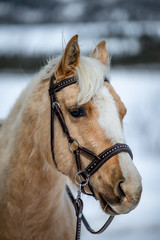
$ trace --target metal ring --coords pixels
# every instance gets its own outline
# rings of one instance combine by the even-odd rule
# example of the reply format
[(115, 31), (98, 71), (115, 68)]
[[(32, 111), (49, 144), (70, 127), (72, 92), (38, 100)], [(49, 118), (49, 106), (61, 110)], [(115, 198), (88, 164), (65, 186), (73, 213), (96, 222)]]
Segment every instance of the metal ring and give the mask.
[[(82, 181), (81, 176), (80, 178), (80, 174), (84, 171), (80, 171), (76, 173), (75, 178), (75, 182), (78, 186), (82, 186), (82, 187), (87, 185), (89, 181), (89, 178), (86, 178), (85, 181)], [(80, 181), (82, 182), (80, 184), (77, 180), (77, 176), (78, 176)]]
[(53, 108), (54, 108), (56, 104), (59, 108), (61, 108), (60, 104), (57, 102), (53, 102), (52, 107)]
[[(70, 150), (73, 154), (73, 148), (72, 150), (71, 145), (75, 140), (77, 143), (79, 148), (80, 146), (80, 142), (75, 138), (73, 138), (73, 142), (71, 144), (70, 141), (68, 145)], [(78, 148), (77, 147), (77, 149), (78, 149)]]

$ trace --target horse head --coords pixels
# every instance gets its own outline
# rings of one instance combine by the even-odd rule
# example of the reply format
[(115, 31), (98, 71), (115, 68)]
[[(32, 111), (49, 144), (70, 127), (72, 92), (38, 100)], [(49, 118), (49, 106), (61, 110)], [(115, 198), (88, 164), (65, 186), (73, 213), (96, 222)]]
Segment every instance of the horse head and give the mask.
[[(85, 57), (80, 55), (80, 50), (78, 42), (78, 37), (76, 34), (68, 43), (61, 58), (54, 71), (55, 79), (56, 84), (69, 77), (76, 76), (77, 82), (64, 88), (56, 94), (59, 103), (71, 136), (77, 139), (81, 145), (98, 155), (108, 148), (117, 143), (125, 143), (123, 131), (123, 119), (126, 113), (126, 109), (124, 104), (110, 83), (104, 80), (107, 78), (109, 66), (109, 59), (105, 41), (100, 42), (93, 51), (90, 57)], [(141, 181), (141, 177), (132, 160), (130, 155), (126, 152), (122, 152), (112, 157), (90, 177), (89, 182), (93, 190), (96, 197), (100, 202), (102, 209), (107, 213), (113, 215), (120, 214), (124, 214), (129, 212), (136, 207), (140, 199), (142, 188)], [(65, 174), (74, 184), (77, 171), (74, 155), (69, 149), (68, 145), (68, 141), (62, 130), (61, 125), (56, 117), (54, 123), (55, 158), (59, 171)], [(90, 164), (91, 160), (87, 155), (81, 155), (81, 168), (84, 169)], [(88, 190), (86, 185), (86, 191)]]

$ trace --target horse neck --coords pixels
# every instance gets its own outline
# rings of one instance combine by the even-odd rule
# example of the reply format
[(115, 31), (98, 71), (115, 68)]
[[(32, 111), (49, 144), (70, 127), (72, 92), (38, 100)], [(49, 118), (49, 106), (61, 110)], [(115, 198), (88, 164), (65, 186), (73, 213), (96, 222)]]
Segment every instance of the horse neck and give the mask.
[[(17, 168), (20, 163), (22, 169), (26, 169), (25, 171), (29, 170), (25, 177), (30, 179), (30, 182), (40, 184), (41, 187), (46, 180), (51, 188), (56, 187), (59, 182), (61, 185), (63, 191), (65, 184), (65, 179), (63, 175), (59, 173), (52, 162), (51, 152), (49, 147), (50, 145), (50, 107), (45, 107), (50, 104), (48, 101), (48, 81), (39, 83), (35, 90), (32, 91), (31, 94), (26, 101), (23, 111), (19, 114), (15, 128), (16, 128), (13, 145), (14, 152), (14, 156), (12, 159), (12, 166)], [(39, 182), (41, 178), (43, 182)], [(33, 177), (33, 180), (30, 178)]]
[[(31, 226), (32, 224), (34, 227), (33, 218), (36, 225), (40, 218), (42, 223), (55, 222), (55, 218), (59, 226), (58, 221), (62, 221), (62, 216), (64, 220), (70, 205), (67, 196), (64, 195), (66, 180), (62, 174), (58, 172), (51, 160), (52, 160), (49, 147), (50, 141), (50, 134), (49, 130), (50, 122), (50, 115), (49, 108), (46, 109), (46, 101), (48, 103), (48, 84), (43, 84), (43, 92), (41, 83), (38, 88), (26, 102), (26, 106), (23, 106), (23, 110), (14, 124), (15, 128), (8, 140), (9, 140), (10, 151), (8, 154), (8, 165), (6, 168), (4, 179), (4, 191), (7, 191), (7, 198), (6, 202), (10, 202), (12, 206), (16, 206), (14, 214), (19, 220), (20, 225), (23, 218), (23, 224), (26, 215), (30, 216)], [(11, 219), (5, 211), (6, 218), (13, 223), (13, 218)], [(18, 217), (17, 208), (21, 209), (21, 213)], [(43, 103), (45, 107), (43, 109), (42, 105)], [(52, 223), (50, 228), (53, 228)], [(40, 230), (42, 227), (40, 224)]]

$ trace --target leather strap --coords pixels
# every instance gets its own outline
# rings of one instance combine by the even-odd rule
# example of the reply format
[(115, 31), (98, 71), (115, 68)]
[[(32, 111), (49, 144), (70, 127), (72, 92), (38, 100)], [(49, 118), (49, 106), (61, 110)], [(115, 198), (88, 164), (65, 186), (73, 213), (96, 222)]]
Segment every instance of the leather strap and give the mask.
[(79, 240), (81, 228), (81, 221), (82, 221), (84, 225), (89, 232), (93, 234), (99, 234), (105, 231), (109, 226), (114, 218), (114, 216), (110, 216), (103, 226), (97, 231), (93, 230), (90, 226), (88, 222), (82, 212), (83, 208), (83, 203), (82, 198), (80, 201), (76, 202), (78, 200), (76, 199), (75, 199), (69, 187), (67, 186), (69, 185), (66, 185), (66, 189), (67, 193), (71, 200), (74, 205), (76, 213), (77, 219), (76, 236), (75, 240)]
[(97, 231), (93, 230), (88, 223), (85, 217), (83, 216), (85, 215), (82, 215), (82, 219), (83, 223), (88, 231), (93, 234), (100, 234), (104, 232), (109, 226), (113, 220), (114, 218), (114, 216), (109, 216), (108, 220), (107, 220), (103, 226)]
[(65, 120), (62, 112), (60, 107), (58, 106), (60, 105), (55, 104), (54, 109), (55, 107), (55, 112), (58, 118), (61, 125), (63, 131), (67, 138), (70, 144), (71, 143), (73, 142), (73, 139), (70, 135), (68, 128), (67, 128)]
[(56, 84), (54, 83), (55, 79), (55, 76), (53, 75), (50, 80), (49, 91), (50, 98), (51, 116), (50, 126), (51, 132), (51, 141), (50, 139), (51, 145), (51, 151), (53, 160), (56, 167), (59, 171), (60, 171), (58, 167), (57, 163), (55, 159), (54, 150), (54, 115), (56, 114), (61, 124), (63, 131), (67, 137), (67, 138), (70, 143), (72, 142), (72, 138), (70, 136), (69, 131), (66, 125), (64, 117), (57, 100), (55, 93), (57, 90), (57, 92), (62, 89), (62, 88), (71, 84), (76, 83), (76, 81), (75, 77), (70, 78), (65, 80), (63, 80), (63, 84), (61, 84), (61, 82)]
[(55, 161), (54, 148), (54, 112), (55, 114), (54, 109), (52, 106), (53, 106), (53, 102), (55, 102), (55, 95), (51, 95), (50, 98), (51, 105), (50, 103), (51, 109), (51, 114), (50, 129), (50, 138), (51, 148), (52, 158), (55, 165), (58, 170), (59, 170), (57, 164), (56, 159)]
[[(73, 152), (74, 153), (77, 167), (77, 172), (81, 172), (82, 171), (80, 157), (80, 151), (81, 147), (78, 148), (78, 149)], [(90, 191), (90, 193), (86, 192), (83, 185), (81, 187), (82, 193), (83, 193), (89, 196), (93, 196), (97, 201), (97, 199), (94, 192), (92, 187), (88, 181), (88, 187)]]
[(77, 198), (79, 199), (74, 200), (74, 205), (76, 213), (77, 220), (76, 229), (76, 233), (75, 240), (80, 240), (81, 228), (81, 223), (82, 217), (83, 213), (82, 215), (83, 207), (83, 202), (81, 198)]
[[(49, 93), (49, 95), (54, 94), (56, 93), (54, 92), (58, 92), (65, 87), (69, 86), (69, 85), (77, 83), (77, 80), (75, 76), (68, 78), (63, 80), (56, 84), (50, 84)], [(55, 78), (54, 74), (51, 79), (52, 83), (54, 83)]]
[[(89, 164), (85, 170), (83, 170), (82, 174), (84, 178), (87, 178), (94, 174), (103, 164), (114, 156), (122, 152), (127, 152), (131, 157), (133, 160), (133, 156), (132, 152), (127, 144), (125, 144), (117, 143), (111, 147), (105, 150), (105, 151), (98, 155), (98, 158), (96, 155), (95, 157), (91, 163)], [(82, 147), (81, 150), (83, 151)]]

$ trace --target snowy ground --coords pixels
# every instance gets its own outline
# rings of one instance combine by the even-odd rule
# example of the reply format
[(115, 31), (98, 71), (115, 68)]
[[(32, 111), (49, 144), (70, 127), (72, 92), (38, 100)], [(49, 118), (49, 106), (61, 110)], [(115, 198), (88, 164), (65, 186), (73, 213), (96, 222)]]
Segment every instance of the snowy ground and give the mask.
[[(160, 240), (160, 189), (159, 185), (160, 181), (160, 160), (159, 156), (160, 150), (160, 87), (160, 70), (151, 70), (152, 68), (145, 69), (140, 67), (125, 68), (116, 68), (111, 71), (111, 82), (125, 103), (128, 111), (124, 123), (125, 134), (127, 141), (134, 153), (134, 161), (142, 176), (143, 184), (143, 192), (141, 201), (138, 207), (132, 212), (127, 215), (124, 215), (116, 217), (110, 227), (103, 234), (96, 236), (90, 234), (83, 229), (82, 240), (103, 240), (107, 239), (114, 240), (131, 240), (135, 239), (142, 240)], [(6, 117), (15, 100), (22, 90), (32, 78), (32, 74), (28, 74), (0, 73), (0, 118)], [(98, 228), (106, 221), (106, 215), (102, 213), (99, 204), (91, 199), (85, 198), (85, 214), (93, 227)]]

